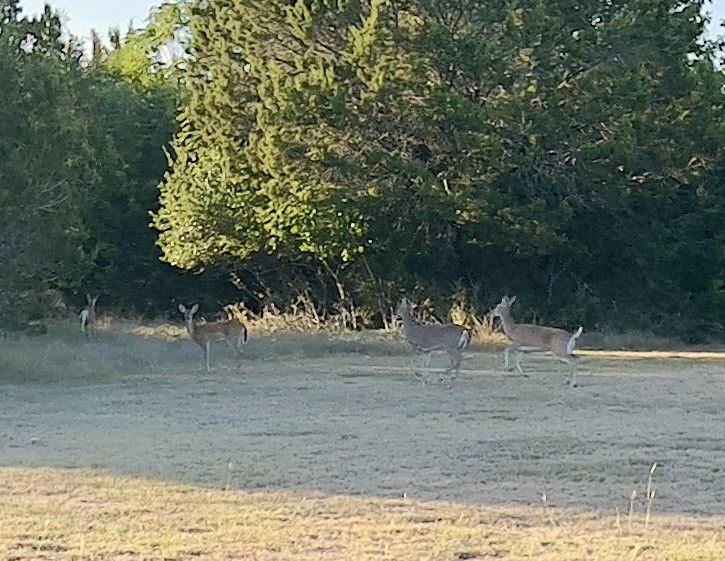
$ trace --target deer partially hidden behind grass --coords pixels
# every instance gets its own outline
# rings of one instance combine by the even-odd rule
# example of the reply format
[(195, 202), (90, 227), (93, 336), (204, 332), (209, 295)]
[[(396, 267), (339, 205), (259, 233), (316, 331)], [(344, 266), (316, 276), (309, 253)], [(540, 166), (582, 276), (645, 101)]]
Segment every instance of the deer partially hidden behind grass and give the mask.
[(521, 364), (521, 354), (526, 351), (539, 351), (550, 352), (558, 359), (563, 362), (574, 365), (571, 377), (567, 382), (576, 387), (576, 373), (578, 365), (578, 358), (572, 354), (576, 344), (576, 339), (584, 332), (581, 325), (573, 334), (561, 329), (530, 324), (516, 324), (512, 318), (510, 311), (511, 305), (516, 301), (516, 296), (512, 297), (504, 296), (501, 301), (491, 312), (491, 316), (501, 318), (504, 333), (510, 341), (504, 352), (504, 362), (505, 368), (509, 369), (509, 354), (514, 351), (514, 368), (522, 375), (523, 371)]
[(86, 294), (87, 306), (81, 309), (79, 314), (81, 333), (87, 337), (90, 337), (90, 331), (95, 328), (96, 320), (96, 304), (100, 295), (92, 297), (88, 294)]
[(445, 351), (451, 359), (446, 370), (446, 374), (453, 373), (453, 378), (460, 367), (462, 359), (462, 353), (469, 344), (471, 339), (471, 333), (467, 328), (454, 324), (422, 324), (413, 320), (410, 312), (412, 305), (410, 301), (404, 297), (400, 301), (396, 309), (396, 315), (402, 322), (406, 341), (417, 353), (426, 353), (425, 368), (429, 366), (431, 353), (436, 350)]
[(224, 341), (232, 346), (237, 356), (241, 355), (244, 346), (248, 341), (248, 331), (242, 323), (236, 320), (229, 320), (203, 324), (197, 324), (193, 317), (200, 307), (195, 303), (189, 310), (181, 303), (178, 307), (180, 312), (184, 314), (187, 331), (194, 342), (198, 344), (203, 350), (203, 356), (206, 372), (210, 372), (210, 350), (211, 344)]

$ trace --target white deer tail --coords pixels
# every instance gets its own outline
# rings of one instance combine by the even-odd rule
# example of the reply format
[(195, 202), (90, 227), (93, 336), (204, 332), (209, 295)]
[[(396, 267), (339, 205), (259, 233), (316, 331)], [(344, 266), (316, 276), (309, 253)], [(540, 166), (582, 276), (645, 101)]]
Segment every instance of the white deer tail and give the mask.
[(457, 343), (457, 347), (459, 351), (462, 351), (469, 345), (471, 338), (470, 330), (464, 329), (461, 334)]
[(572, 334), (567, 342), (566, 349), (566, 354), (569, 355), (573, 352), (576, 344), (576, 339), (582, 334), (583, 330), (583, 326), (581, 326)]
[(79, 315), (81, 330), (84, 334), (86, 332), (89, 316), (89, 310), (84, 308), (85, 309), (82, 309)]

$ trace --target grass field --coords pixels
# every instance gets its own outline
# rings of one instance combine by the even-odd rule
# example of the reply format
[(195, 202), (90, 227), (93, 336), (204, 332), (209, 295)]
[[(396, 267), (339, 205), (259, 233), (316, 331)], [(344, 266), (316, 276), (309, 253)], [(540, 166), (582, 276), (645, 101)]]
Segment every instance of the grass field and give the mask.
[[(722, 560), (725, 543), (725, 355), (582, 351), (578, 389), (564, 386), (566, 366), (545, 358), (525, 357), (529, 378), (503, 372), (500, 354), (479, 347), (465, 357), (462, 373), (451, 384), (439, 383), (432, 371), (425, 385), (407, 367), (408, 351), (399, 340), (380, 334), (330, 335), (283, 334), (252, 338), (246, 356), (238, 363), (223, 346), (213, 349), (211, 374), (202, 372), (200, 350), (186, 338), (141, 337), (116, 326), (85, 342), (73, 330), (58, 328), (45, 337), (0, 340), (0, 560), (100, 560), (241, 559), (278, 560), (365, 559), (415, 560), (504, 559), (578, 560), (583, 559)], [(431, 365), (444, 366), (446, 359), (440, 356)]]

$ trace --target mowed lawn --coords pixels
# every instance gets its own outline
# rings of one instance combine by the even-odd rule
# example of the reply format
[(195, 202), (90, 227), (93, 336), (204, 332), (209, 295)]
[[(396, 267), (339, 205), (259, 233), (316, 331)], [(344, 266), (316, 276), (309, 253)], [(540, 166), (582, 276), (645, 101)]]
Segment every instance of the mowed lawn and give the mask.
[[(408, 368), (408, 352), (398, 339), (377, 334), (253, 336), (244, 358), (238, 361), (222, 346), (213, 348), (211, 374), (201, 371), (201, 350), (186, 338), (171, 341), (133, 334), (116, 326), (85, 342), (71, 329), (58, 329), (43, 337), (0, 340), (0, 560), (150, 559), (390, 559), (695, 560), (724, 558), (725, 540), (725, 363), (720, 355), (647, 355), (582, 352), (578, 389), (564, 386), (567, 366), (546, 358), (524, 357), (528, 378), (503, 372), (500, 355), (478, 347), (466, 356), (460, 376), (449, 384), (439, 382), (435, 371), (424, 372), (425, 384)], [(445, 366), (446, 357), (433, 357), (432, 366)]]

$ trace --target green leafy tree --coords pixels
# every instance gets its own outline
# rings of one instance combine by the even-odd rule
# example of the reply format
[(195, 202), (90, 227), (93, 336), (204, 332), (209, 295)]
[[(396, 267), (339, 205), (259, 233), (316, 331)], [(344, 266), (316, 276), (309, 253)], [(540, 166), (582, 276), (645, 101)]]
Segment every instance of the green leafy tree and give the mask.
[(113, 32), (116, 37), (114, 49), (107, 51), (98, 47), (98, 55), (93, 57), (98, 63), (101, 59), (104, 68), (112, 74), (120, 77), (143, 90), (162, 89), (179, 92), (187, 54), (185, 49), (188, 20), (188, 2), (182, 1), (162, 4), (152, 9), (146, 25), (139, 29), (132, 29), (122, 38), (117, 30)]
[[(174, 163), (161, 188), (161, 206), (155, 219), (165, 260), (188, 270), (223, 264), (230, 272), (268, 270), (270, 257), (278, 263), (272, 275), (305, 290), (321, 265), (335, 280), (338, 300), (350, 297), (373, 309), (403, 288), (433, 295), (441, 305), (465, 291), (482, 308), (508, 290), (529, 294), (548, 319), (570, 322), (661, 325), (668, 330), (683, 317), (703, 319), (699, 332), (722, 329), (722, 310), (702, 315), (703, 301), (721, 302), (721, 232), (699, 226), (720, 219), (722, 194), (717, 188), (723, 145), (722, 74), (709, 63), (712, 46), (702, 43), (702, 2), (601, 1), (584, 5), (566, 0), (524, 2), (384, 1), (193, 2), (189, 18), (193, 59), (186, 70), (189, 99), (174, 146)], [(699, 256), (698, 282), (687, 280), (694, 254)], [(316, 297), (327, 299), (323, 280)]]
[(22, 18), (16, 3), (5, 3), (0, 24), (0, 117), (4, 126), (0, 129), (0, 275), (3, 284), (0, 306), (8, 319), (6, 327), (21, 325), (44, 311), (37, 308), (35, 295), (51, 287), (74, 288), (92, 266), (92, 254), (86, 251), (87, 230), (83, 220), (83, 208), (87, 196), (101, 181), (94, 163), (107, 147), (102, 141), (96, 143), (88, 134), (94, 127), (77, 93), (83, 76), (77, 63), (78, 51), (73, 44), (63, 44), (60, 40), (60, 21), (48, 8), (36, 21)]
[(114, 29), (110, 48), (104, 48), (98, 38), (94, 57), (88, 68), (88, 81), (94, 86), (88, 91), (94, 117), (113, 143), (121, 161), (117, 179), (106, 183), (94, 193), (87, 218), (92, 241), (97, 249), (92, 283), (106, 294), (106, 302), (118, 312), (149, 315), (175, 310), (172, 300), (198, 300), (201, 293), (213, 301), (232, 289), (228, 282), (218, 283), (214, 274), (198, 276), (184, 275), (161, 261), (155, 231), (149, 227), (150, 213), (158, 209), (158, 185), (168, 167), (167, 150), (177, 128), (176, 114), (178, 106), (184, 102), (183, 73), (186, 56), (185, 43), (186, 8), (184, 2), (164, 4), (152, 10), (146, 26), (123, 35)]
[[(186, 80), (189, 88), (189, 105), (182, 115), (181, 128), (173, 147), (176, 157), (173, 168), (162, 186), (161, 208), (155, 218), (165, 259), (176, 266), (198, 269), (220, 261), (243, 260), (268, 253), (288, 262), (300, 259), (305, 263), (316, 263), (337, 280), (339, 268), (359, 253), (362, 215), (349, 204), (348, 190), (303, 164), (324, 156), (322, 147), (309, 144), (327, 141), (316, 129), (316, 122), (304, 120), (304, 105), (314, 94), (311, 89), (335, 87), (333, 77), (313, 54), (315, 28), (309, 25), (314, 10), (330, 11), (329, 18), (346, 18), (352, 28), (359, 23), (356, 10), (328, 9), (315, 2), (310, 10), (303, 2), (290, 7), (279, 1), (267, 4), (210, 2), (193, 7), (189, 20), (194, 58), (189, 64)], [(280, 40), (270, 53), (269, 40), (279, 33)], [(340, 299), (345, 297), (343, 285), (335, 281)], [(374, 22), (377, 7), (366, 16)]]

